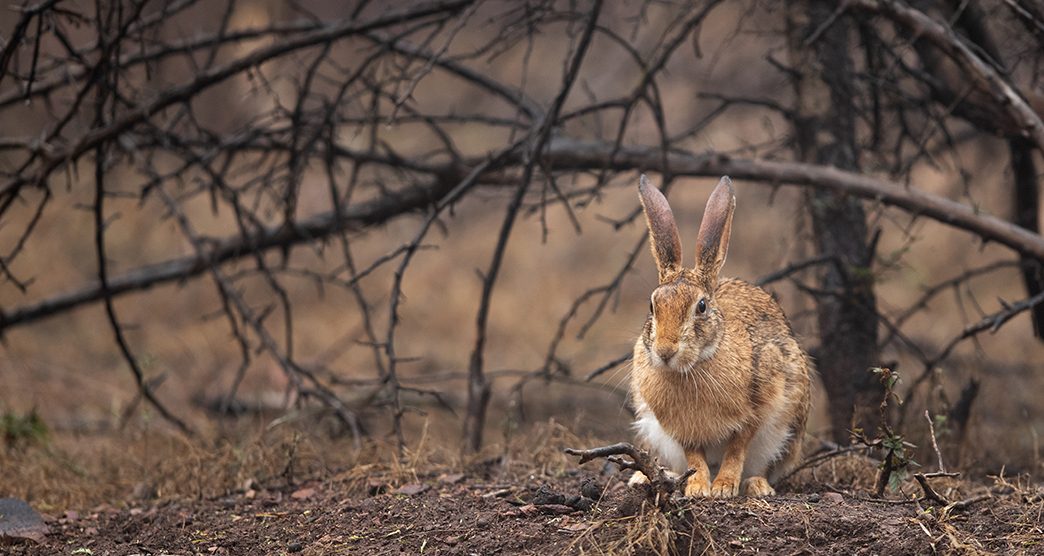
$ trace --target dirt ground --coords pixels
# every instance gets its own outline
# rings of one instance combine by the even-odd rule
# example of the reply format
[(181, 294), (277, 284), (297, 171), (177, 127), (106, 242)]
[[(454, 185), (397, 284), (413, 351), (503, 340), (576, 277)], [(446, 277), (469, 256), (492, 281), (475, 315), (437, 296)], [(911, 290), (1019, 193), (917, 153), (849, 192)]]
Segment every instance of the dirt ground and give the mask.
[(462, 468), (403, 475), (377, 465), (356, 466), (323, 479), (270, 488), (248, 481), (229, 495), (195, 500), (126, 500), (80, 512), (72, 510), (45, 514), (52, 532), (42, 544), (7, 546), (12, 555), (249, 554), (648, 554), (665, 553), (694, 554), (1044, 554), (1044, 500), (1042, 489), (995, 477), (991, 483), (951, 485), (945, 492), (955, 500), (973, 499), (966, 508), (943, 508), (914, 499), (873, 500), (855, 483), (820, 481), (830, 471), (804, 472), (779, 496), (763, 499), (674, 501), (664, 512), (644, 502), (642, 493), (623, 484), (626, 475), (596, 462), (555, 471), (550, 468), (521, 474), (515, 467), (493, 459)]

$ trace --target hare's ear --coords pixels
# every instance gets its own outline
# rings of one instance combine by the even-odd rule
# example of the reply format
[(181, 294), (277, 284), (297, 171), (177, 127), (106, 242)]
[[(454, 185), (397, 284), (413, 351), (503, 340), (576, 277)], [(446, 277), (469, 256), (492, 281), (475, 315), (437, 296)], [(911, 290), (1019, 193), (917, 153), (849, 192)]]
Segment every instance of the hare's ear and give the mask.
[(708, 200), (700, 227), (697, 242), (697, 257), (696, 268), (697, 272), (710, 279), (716, 281), (726, 258), (731, 232), (732, 220), (736, 202), (733, 185), (729, 177), (725, 176), (721, 179)]
[(659, 275), (660, 283), (664, 282), (665, 278), (678, 270), (681, 264), (681, 246), (679, 233), (670, 207), (664, 195), (656, 188), (649, 183), (647, 178), (644, 174), (640, 176), (639, 190), (641, 203), (643, 207), (649, 229), (652, 252), (656, 262)]

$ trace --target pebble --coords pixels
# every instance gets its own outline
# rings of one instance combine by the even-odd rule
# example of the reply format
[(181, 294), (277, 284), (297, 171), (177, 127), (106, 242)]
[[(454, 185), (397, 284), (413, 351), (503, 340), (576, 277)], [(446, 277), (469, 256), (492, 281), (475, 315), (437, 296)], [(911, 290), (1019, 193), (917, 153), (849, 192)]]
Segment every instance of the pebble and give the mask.
[(593, 500), (598, 500), (602, 497), (603, 488), (593, 479), (589, 478), (582, 483), (581, 490), (582, 495)]
[(430, 486), (419, 483), (413, 483), (404, 485), (395, 491), (397, 494), (401, 494), (409, 496), (413, 496), (424, 492), (430, 488)]
[(843, 503), (843, 497), (840, 493), (832, 492), (827, 492), (822, 495), (822, 501), (833, 504), (839, 504)]
[(462, 473), (454, 473), (452, 474), (445, 474), (441, 475), (438, 479), (440, 483), (447, 484), (456, 484), (462, 482), (466, 476)]

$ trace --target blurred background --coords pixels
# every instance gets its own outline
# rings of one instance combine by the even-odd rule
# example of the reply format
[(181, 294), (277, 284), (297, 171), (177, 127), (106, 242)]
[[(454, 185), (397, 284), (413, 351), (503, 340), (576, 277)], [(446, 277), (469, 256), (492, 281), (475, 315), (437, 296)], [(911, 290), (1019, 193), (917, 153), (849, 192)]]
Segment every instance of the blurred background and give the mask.
[[(703, 204), (721, 174), (734, 176), (738, 207), (725, 274), (768, 284), (820, 369), (810, 435), (843, 444), (853, 426), (874, 430), (883, 391), (868, 368), (888, 367), (902, 376), (887, 419), (923, 447), (926, 408), (949, 458), (984, 471), (1040, 471), (1040, 433), (1044, 431), (1044, 349), (1033, 324), (1041, 305), (1039, 203), (1041, 181), (1043, 6), (1033, 0), (893, 3), (859, 2), (378, 2), (182, 1), (52, 1), (4, 8), (0, 65), (0, 254), (3, 264), (0, 286), (0, 414), (4, 415), (7, 468), (70, 461), (89, 477), (121, 454), (185, 446), (192, 438), (237, 440), (285, 426), (312, 439), (319, 459), (336, 452), (351, 462), (376, 446), (416, 447), (423, 439), (454, 450), (494, 450), (550, 418), (581, 434), (611, 441), (631, 440), (627, 356), (642, 327), (656, 277), (635, 190), (642, 171), (669, 194), (690, 265)], [(46, 431), (47, 450), (27, 456), (27, 431)], [(858, 188), (863, 175), (887, 194)]]

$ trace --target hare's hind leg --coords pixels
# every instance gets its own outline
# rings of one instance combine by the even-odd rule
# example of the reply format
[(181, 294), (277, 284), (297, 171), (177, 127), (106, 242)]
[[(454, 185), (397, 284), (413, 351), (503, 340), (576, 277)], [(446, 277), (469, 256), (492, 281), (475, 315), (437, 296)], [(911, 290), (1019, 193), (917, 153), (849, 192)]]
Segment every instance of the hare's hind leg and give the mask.
[(772, 496), (776, 494), (775, 491), (764, 476), (752, 476), (744, 480), (742, 486), (742, 492), (744, 496), (757, 497)]
[(718, 498), (726, 498), (735, 496), (739, 494), (749, 447), (757, 430), (756, 426), (747, 426), (734, 433), (727, 443), (721, 464), (711, 485), (711, 496)]
[(799, 433), (793, 434), (786, 444), (783, 457), (778, 461), (772, 464), (767, 474), (772, 484), (776, 483), (783, 477), (796, 467), (802, 461), (802, 454), (804, 430)]

